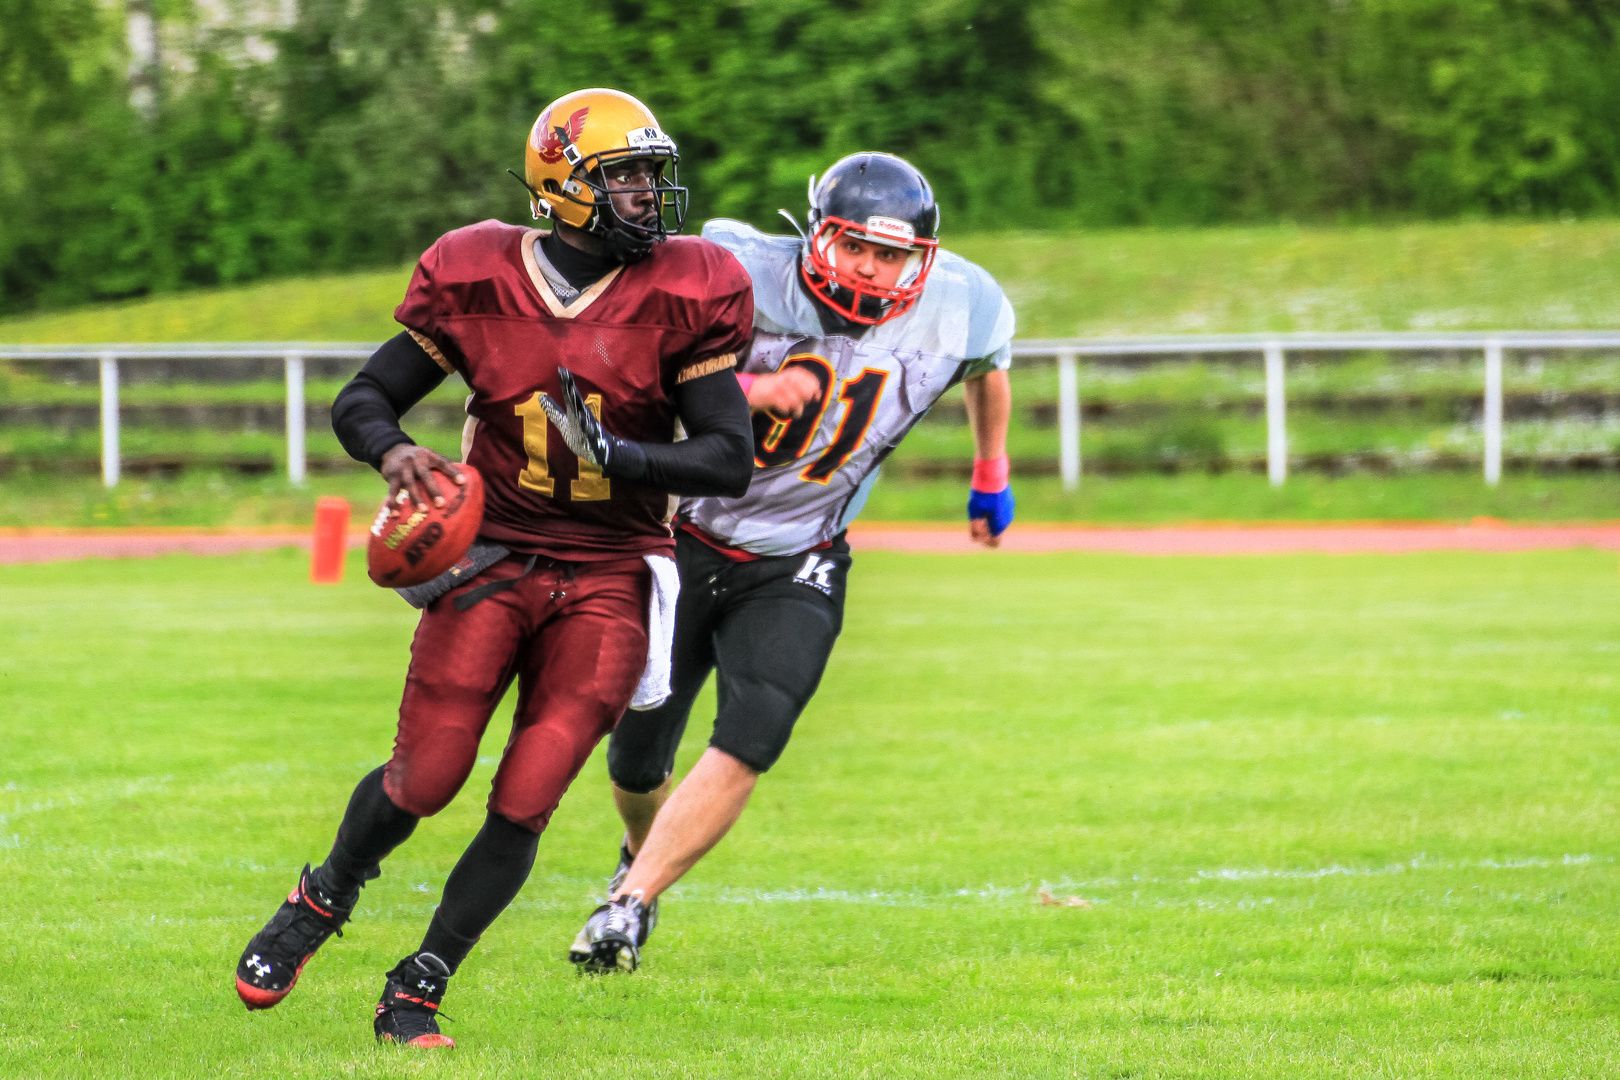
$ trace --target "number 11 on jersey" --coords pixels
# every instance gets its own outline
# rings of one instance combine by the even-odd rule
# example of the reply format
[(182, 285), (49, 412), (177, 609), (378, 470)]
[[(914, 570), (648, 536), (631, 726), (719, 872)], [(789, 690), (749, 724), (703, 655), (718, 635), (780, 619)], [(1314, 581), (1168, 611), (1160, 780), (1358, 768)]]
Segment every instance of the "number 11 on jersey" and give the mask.
[[(555, 497), (555, 479), (549, 475), (548, 455), (549, 421), (536, 392), (530, 399), (514, 406), (514, 413), (523, 419), (523, 442), (528, 461), (526, 468), (519, 473), (518, 482), (521, 487), (547, 497)], [(611, 482), (602, 474), (601, 468), (578, 460), (578, 477), (570, 483), (570, 500), (575, 502), (602, 501), (611, 498)], [(602, 394), (591, 394), (585, 397), (586, 406), (601, 420)]]

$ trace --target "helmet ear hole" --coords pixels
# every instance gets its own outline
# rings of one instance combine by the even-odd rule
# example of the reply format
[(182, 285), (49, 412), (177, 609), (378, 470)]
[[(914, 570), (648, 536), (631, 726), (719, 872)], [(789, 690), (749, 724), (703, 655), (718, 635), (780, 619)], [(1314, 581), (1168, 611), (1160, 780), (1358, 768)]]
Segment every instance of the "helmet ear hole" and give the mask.
[(546, 178), (542, 183), (541, 187), (546, 193), (554, 195), (562, 195), (562, 190), (561, 186), (554, 178)]

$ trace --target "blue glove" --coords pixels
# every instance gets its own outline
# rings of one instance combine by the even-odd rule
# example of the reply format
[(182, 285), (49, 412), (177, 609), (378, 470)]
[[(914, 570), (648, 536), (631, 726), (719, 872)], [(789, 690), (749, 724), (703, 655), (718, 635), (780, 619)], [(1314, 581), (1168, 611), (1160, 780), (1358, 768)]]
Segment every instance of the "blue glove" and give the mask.
[(992, 536), (1000, 536), (1014, 519), (1015, 500), (1009, 484), (1000, 491), (992, 493), (971, 489), (967, 510), (969, 520), (986, 519)]

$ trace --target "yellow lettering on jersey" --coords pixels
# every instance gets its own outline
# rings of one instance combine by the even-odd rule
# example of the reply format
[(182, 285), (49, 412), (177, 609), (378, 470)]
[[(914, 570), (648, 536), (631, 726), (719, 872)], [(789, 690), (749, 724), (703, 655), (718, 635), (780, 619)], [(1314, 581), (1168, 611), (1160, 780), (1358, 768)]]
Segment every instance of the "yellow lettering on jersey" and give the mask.
[(771, 420), (771, 426), (759, 443), (761, 449), (768, 453), (775, 452), (782, 439), (792, 424), (793, 418), (789, 417), (784, 418), (773, 412), (766, 412), (767, 417)]
[(514, 412), (523, 419), (523, 443), (528, 459), (528, 466), (518, 475), (518, 482), (523, 488), (548, 497), (554, 496), (556, 482), (549, 476), (547, 456), (548, 419), (539, 399), (538, 391), (529, 400), (514, 406)]
[[(555, 479), (549, 475), (548, 452), (549, 421), (536, 392), (529, 400), (514, 406), (514, 413), (523, 418), (523, 441), (529, 464), (518, 476), (519, 486), (544, 496), (555, 497)], [(604, 501), (611, 498), (611, 482), (602, 473), (599, 467), (578, 460), (578, 478), (570, 482), (570, 499), (575, 502)], [(586, 396), (586, 405), (600, 420), (603, 398), (599, 393)]]
[[(580, 460), (578, 466), (578, 478), (570, 483), (570, 496), (572, 501), (579, 502), (608, 500), (611, 496), (610, 481), (604, 477), (600, 468)], [(602, 410), (602, 396), (598, 394), (590, 394), (585, 397), (586, 405), (600, 422)]]

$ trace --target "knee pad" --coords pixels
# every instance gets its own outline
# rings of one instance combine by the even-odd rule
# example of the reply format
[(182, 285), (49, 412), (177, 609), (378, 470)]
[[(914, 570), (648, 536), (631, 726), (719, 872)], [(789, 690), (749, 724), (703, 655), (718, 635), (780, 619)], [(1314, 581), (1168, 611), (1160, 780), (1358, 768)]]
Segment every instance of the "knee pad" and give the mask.
[(626, 792), (639, 795), (649, 794), (661, 786), (670, 774), (670, 770), (659, 756), (645, 752), (645, 748), (634, 747), (623, 740), (613, 739), (609, 743), (607, 758), (609, 774), (614, 785)]
[(717, 729), (708, 745), (729, 755), (757, 773), (764, 774), (778, 760), (785, 749), (790, 729), (781, 734), (780, 739), (764, 740), (749, 738), (740, 739), (727, 737)]
[(445, 777), (425, 778), (416, 774), (417, 770), (397, 770), (390, 764), (384, 777), (384, 789), (389, 801), (400, 810), (417, 818), (432, 817), (450, 803), (459, 791), (466, 778)]
[(659, 707), (644, 711), (628, 710), (618, 722), (609, 740), (607, 756), (609, 774), (617, 788), (633, 794), (647, 794), (660, 787), (673, 771), (675, 757), (685, 726), (690, 699), (681, 702), (672, 699)]
[(804, 703), (779, 693), (751, 693), (739, 705), (722, 711), (717, 718), (709, 745), (726, 753), (758, 773), (763, 773), (776, 763), (785, 749)]

